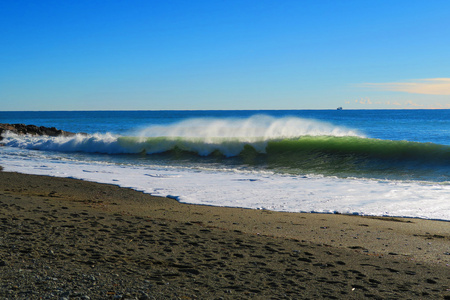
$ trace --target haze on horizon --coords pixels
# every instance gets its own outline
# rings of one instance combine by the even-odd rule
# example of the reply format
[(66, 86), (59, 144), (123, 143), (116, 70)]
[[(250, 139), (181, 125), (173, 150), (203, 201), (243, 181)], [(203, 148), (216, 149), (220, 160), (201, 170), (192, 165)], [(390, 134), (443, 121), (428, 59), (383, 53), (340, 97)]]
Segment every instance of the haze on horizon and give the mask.
[(448, 37), (450, 1), (282, 1), (253, 0), (245, 1), (118, 1), (37, 1), (21, 0), (0, 2), (0, 96), (1, 110), (145, 110), (176, 109), (334, 109), (341, 106), (347, 109), (450, 108), (450, 41)]

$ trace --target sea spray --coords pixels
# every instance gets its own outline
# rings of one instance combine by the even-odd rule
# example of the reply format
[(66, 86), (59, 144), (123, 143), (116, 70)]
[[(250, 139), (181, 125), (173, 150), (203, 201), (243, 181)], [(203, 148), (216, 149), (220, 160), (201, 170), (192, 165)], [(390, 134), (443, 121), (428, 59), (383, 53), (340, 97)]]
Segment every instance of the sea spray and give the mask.
[(317, 120), (294, 117), (285, 117), (279, 118), (263, 115), (258, 115), (247, 118), (198, 118), (185, 120), (174, 124), (164, 125), (154, 125), (143, 128), (131, 134), (143, 137), (176, 137), (203, 138), (208, 142), (208, 138), (226, 137), (229, 138), (241, 138), (241, 140), (248, 138), (252, 141), (256, 138), (265, 139), (274, 139), (291, 138), (305, 136), (365, 136), (356, 130), (334, 125)]

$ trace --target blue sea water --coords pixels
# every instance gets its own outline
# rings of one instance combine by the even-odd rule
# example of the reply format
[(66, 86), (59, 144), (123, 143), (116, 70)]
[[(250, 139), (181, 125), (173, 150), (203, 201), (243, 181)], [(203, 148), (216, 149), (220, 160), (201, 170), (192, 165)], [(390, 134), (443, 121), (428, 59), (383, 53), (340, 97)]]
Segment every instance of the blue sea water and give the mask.
[(14, 123), (35, 124), (41, 126), (54, 127), (68, 131), (93, 133), (97, 132), (104, 133), (109, 132), (122, 134), (139, 127), (153, 125), (163, 125), (172, 124), (183, 120), (197, 118), (216, 118), (220, 119), (241, 118), (248, 118), (252, 116), (262, 114), (278, 118), (287, 117), (294, 117), (318, 120), (331, 123), (336, 126), (343, 126), (359, 130), (369, 137), (386, 140), (402, 140), (426, 143), (428, 142), (445, 145), (450, 145), (450, 110), (312, 110), (267, 110), (209, 111), (204, 110), (200, 111), (64, 111), (0, 112), (0, 123)]
[[(103, 182), (110, 182), (125, 186), (125, 177), (142, 172), (134, 188), (147, 191), (149, 185), (160, 185), (150, 189), (150, 193), (167, 196), (174, 193), (180, 201), (206, 204), (211, 191), (193, 189), (200, 181), (207, 187), (213, 183), (207, 181), (230, 182), (228, 189), (242, 188), (249, 194), (232, 194), (232, 204), (219, 199), (213, 205), (252, 207), (294, 211), (313, 211), (392, 215), (445, 219), (450, 219), (448, 189), (450, 181), (450, 110), (274, 110), (270, 111), (77, 111), (45, 112), (0, 112), (0, 123), (19, 123), (58, 128), (67, 131), (85, 134), (67, 138), (4, 136), (0, 150), (1, 164), (8, 170), (78, 178)], [(427, 196), (442, 213), (422, 212), (421, 205), (425, 206)], [(402, 212), (402, 204), (414, 194), (416, 202), (412, 212)], [(311, 193), (303, 196), (303, 205), (296, 197), (306, 178)], [(393, 211), (381, 212), (381, 208), (386, 202), (394, 200), (399, 203)], [(284, 204), (264, 204), (263, 198), (278, 197), (286, 199)], [(369, 202), (354, 204), (356, 198), (365, 196), (368, 188), (372, 195)], [(284, 189), (274, 193), (268, 184), (273, 181)], [(181, 188), (172, 189), (161, 182), (163, 177)], [(329, 207), (325, 205), (314, 206), (320, 199), (336, 202)], [(260, 187), (263, 194), (254, 194), (255, 185), (266, 183)], [(197, 183), (189, 183), (185, 176), (196, 177)], [(296, 185), (288, 180), (301, 180), (302, 185)], [(238, 196), (248, 200), (239, 205)], [(107, 178), (106, 174), (116, 174), (114, 178)], [(159, 178), (154, 182), (148, 182), (148, 178)], [(84, 167), (75, 172), (75, 165)], [(239, 178), (226, 177), (231, 173)]]

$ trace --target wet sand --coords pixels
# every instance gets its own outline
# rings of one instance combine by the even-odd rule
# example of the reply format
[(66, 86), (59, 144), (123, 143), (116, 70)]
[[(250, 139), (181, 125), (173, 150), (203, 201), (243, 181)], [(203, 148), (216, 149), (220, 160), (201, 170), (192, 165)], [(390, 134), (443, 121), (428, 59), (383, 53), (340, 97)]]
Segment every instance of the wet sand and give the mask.
[(450, 222), (395, 218), (376, 218), (344, 215), (285, 213), (267, 211), (182, 204), (172, 199), (155, 197), (124, 188), (69, 179), (0, 172), (0, 299), (311, 299), (450, 299)]

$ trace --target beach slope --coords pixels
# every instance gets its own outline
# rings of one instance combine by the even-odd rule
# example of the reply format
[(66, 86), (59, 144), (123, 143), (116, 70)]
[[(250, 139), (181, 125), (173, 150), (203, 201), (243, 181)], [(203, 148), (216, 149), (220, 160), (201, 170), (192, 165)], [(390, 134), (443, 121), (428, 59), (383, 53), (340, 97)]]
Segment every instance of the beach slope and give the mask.
[(450, 299), (450, 222), (413, 219), (368, 217), (325, 214), (305, 214), (181, 204), (172, 199), (155, 197), (128, 189), (71, 179), (0, 172), (0, 298), (7, 299), (267, 299)]

